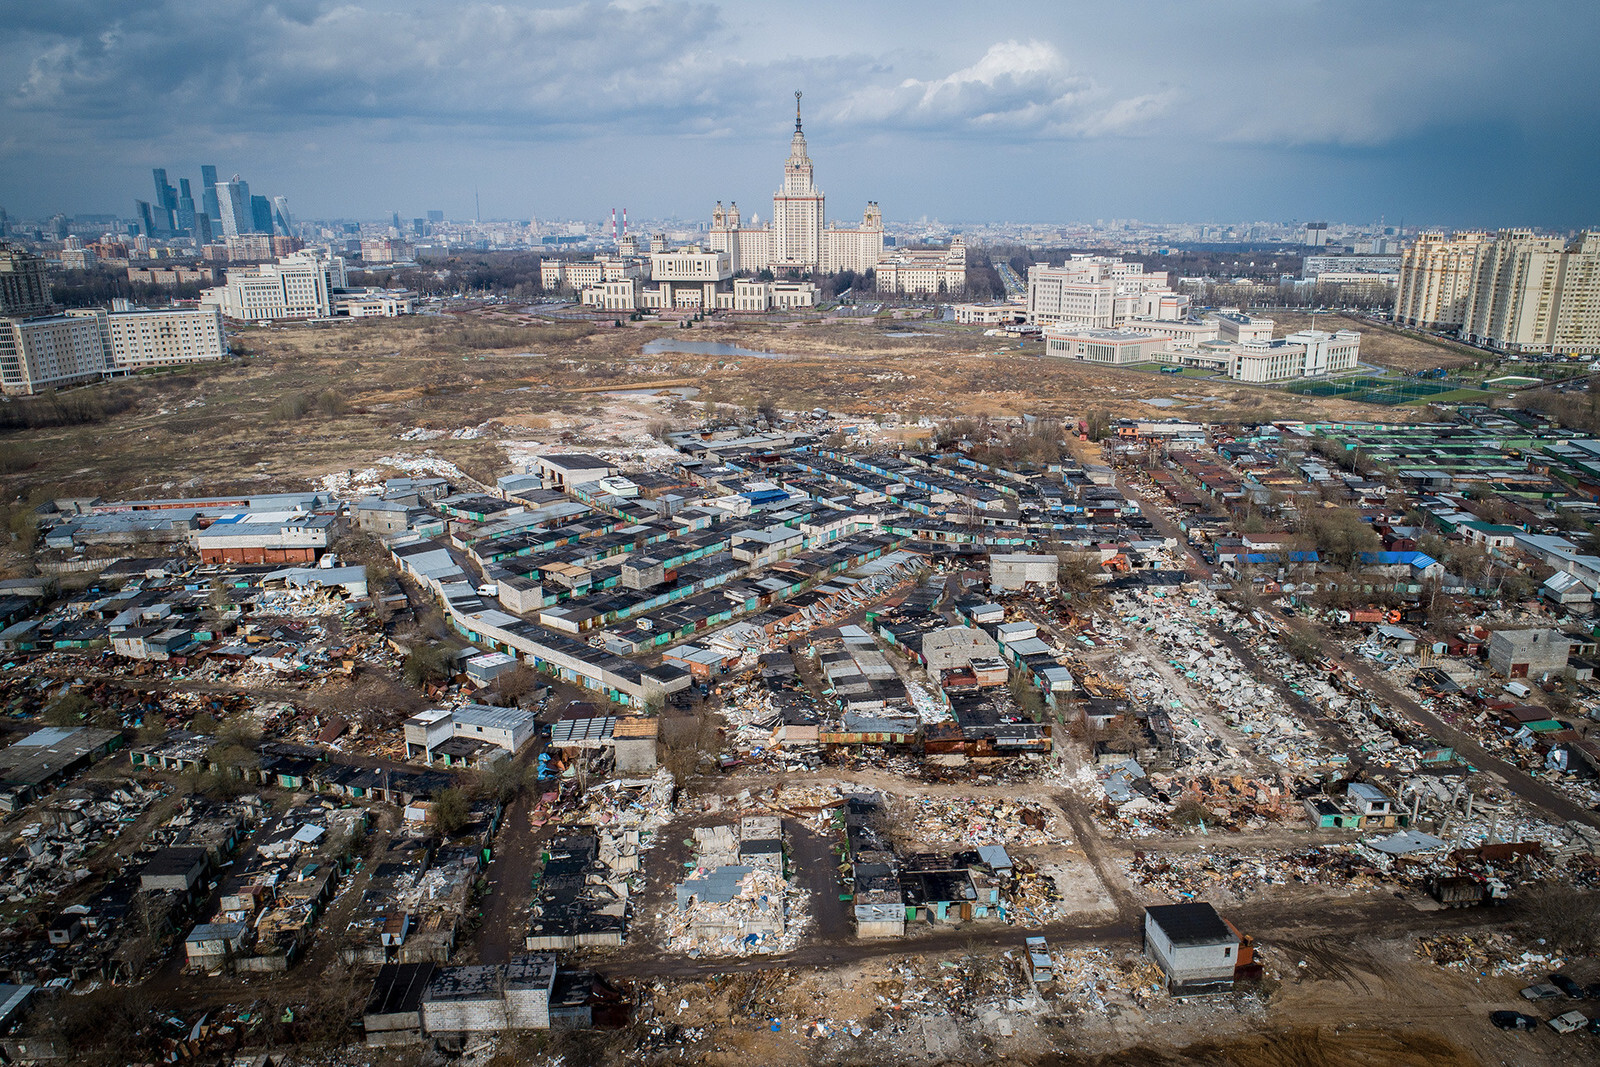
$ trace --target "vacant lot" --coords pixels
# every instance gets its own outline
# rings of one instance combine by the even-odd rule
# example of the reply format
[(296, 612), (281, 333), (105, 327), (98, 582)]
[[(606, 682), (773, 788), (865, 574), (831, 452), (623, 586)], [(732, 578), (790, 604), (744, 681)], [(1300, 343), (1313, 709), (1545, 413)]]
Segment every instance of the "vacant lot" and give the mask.
[[(1039, 349), (930, 323), (843, 322), (779, 326), (697, 324), (692, 330), (654, 323), (618, 329), (578, 323), (544, 323), (498, 310), (487, 314), (241, 329), (233, 339), (242, 357), (217, 366), (96, 385), (87, 391), (117, 413), (93, 423), (13, 432), (1, 438), (0, 486), (10, 500), (42, 492), (79, 495), (191, 495), (304, 487), (324, 476), (402, 458), (445, 461), (486, 482), (505, 470), (508, 459), (537, 444), (642, 448), (663, 422), (697, 419), (708, 404), (806, 409), (822, 406), (849, 417), (896, 413), (903, 419), (1022, 414), (1075, 418), (1099, 409), (1120, 417), (1171, 414), (1207, 419), (1372, 418), (1379, 409), (1262, 389), (1097, 368), (1039, 357)], [(760, 355), (641, 351), (651, 341), (732, 344)], [(667, 385), (683, 389), (676, 395), (651, 395)]]

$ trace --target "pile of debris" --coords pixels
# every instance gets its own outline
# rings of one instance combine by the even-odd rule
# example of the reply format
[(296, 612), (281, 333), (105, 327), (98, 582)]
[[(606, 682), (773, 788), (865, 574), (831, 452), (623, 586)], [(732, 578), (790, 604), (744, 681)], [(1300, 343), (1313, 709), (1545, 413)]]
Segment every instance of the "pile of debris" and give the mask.
[(691, 875), (676, 889), (676, 909), (668, 920), (670, 949), (694, 957), (705, 955), (739, 955), (785, 951), (797, 944), (804, 914), (802, 890), (788, 882), (781, 821), (772, 816), (748, 816), (737, 826), (725, 825), (695, 828), (692, 841), (696, 854)]
[(1417, 955), (1444, 967), (1485, 977), (1493, 977), (1508, 974), (1525, 975), (1559, 970), (1565, 962), (1561, 955), (1521, 950), (1511, 936), (1503, 932), (1491, 931), (1477, 934), (1441, 934), (1417, 937)]
[(898, 798), (895, 802), (895, 823), (912, 840), (943, 849), (961, 846), (972, 848), (988, 845), (1036, 847), (1070, 843), (1057, 833), (1058, 817), (1040, 805), (984, 796), (967, 797), (916, 796)]
[(10, 901), (22, 901), (44, 892), (53, 892), (88, 875), (80, 865), (114, 839), (122, 828), (144, 814), (156, 800), (171, 791), (167, 785), (143, 786), (130, 779), (101, 782), (87, 780), (57, 791), (39, 806), (37, 820), (26, 825), (15, 835), (16, 849), (0, 858), (0, 872)]
[(1266, 849), (1246, 851), (1231, 849), (1154, 855), (1140, 852), (1121, 864), (1130, 882), (1150, 891), (1150, 900), (1189, 900), (1198, 898), (1244, 900), (1272, 886), (1294, 884), (1350, 891), (1379, 887), (1390, 880), (1386, 872), (1389, 859), (1356, 843), (1289, 850)]
[(1144, 955), (1131, 951), (1114, 952), (1104, 948), (1083, 948), (1051, 953), (1055, 990), (1069, 1003), (1082, 1009), (1104, 1015), (1112, 1013), (1117, 1002), (1130, 1002), (1142, 1007), (1153, 999), (1164, 996), (1164, 980), (1159, 968)]

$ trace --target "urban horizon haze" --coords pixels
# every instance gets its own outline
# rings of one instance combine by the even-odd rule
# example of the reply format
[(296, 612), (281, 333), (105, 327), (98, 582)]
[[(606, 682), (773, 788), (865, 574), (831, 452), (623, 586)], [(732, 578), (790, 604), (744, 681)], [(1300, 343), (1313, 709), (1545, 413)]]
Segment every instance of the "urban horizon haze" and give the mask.
[(287, 197), (301, 217), (370, 217), (442, 207), (450, 218), (472, 217), (476, 189), (484, 217), (594, 217), (626, 204), (634, 218), (705, 215), (719, 197), (759, 209), (775, 187), (774, 152), (787, 138), (794, 89), (805, 90), (806, 126), (823, 190), (840, 206), (876, 200), (893, 221), (932, 216), (955, 221), (1378, 219), (1428, 225), (1577, 227), (1595, 222), (1592, 187), (1572, 179), (1600, 166), (1600, 108), (1582, 73), (1600, 40), (1600, 13), (1576, 3), (1158, 2), (1130, 11), (1080, 3), (1021, 3), (997, 12), (968, 4), (813, 4), (801, 15), (778, 5), (687, 3), (384, 5), (307, 0), (272, 5), (153, 3), (136, 7), (82, 0), (13, 11), (6, 18), (0, 204), (13, 214), (131, 213), (155, 166), (188, 176), (210, 161)]

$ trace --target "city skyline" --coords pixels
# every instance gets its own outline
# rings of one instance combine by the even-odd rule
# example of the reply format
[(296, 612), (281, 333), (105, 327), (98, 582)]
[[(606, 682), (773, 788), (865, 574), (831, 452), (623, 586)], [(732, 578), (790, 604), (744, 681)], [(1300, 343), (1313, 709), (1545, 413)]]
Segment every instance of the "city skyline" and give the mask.
[[(1113, 216), (1184, 220), (1366, 218), (1425, 225), (1579, 227), (1595, 221), (1588, 186), (1573, 179), (1600, 164), (1600, 111), (1578, 74), (1600, 35), (1600, 16), (1573, 2), (1385, 6), (1379, 23), (1374, 4), (1154, 3), (1131, 15), (1078, 4), (1023, 5), (1004, 24), (961, 6), (819, 5), (801, 22), (765, 6), (679, 3), (473, 6), (442, 12), (415, 3), (381, 11), (315, 1), (263, 8), (152, 3), (135, 10), (90, 0), (70, 6), (11, 14), (0, 66), (15, 73), (0, 95), (9, 132), (0, 168), (0, 204), (15, 216), (102, 211), (128, 216), (153, 167), (188, 176), (216, 157), (298, 205), (304, 217), (406, 215), (437, 207), (456, 218), (472, 217), (476, 190), (484, 217), (595, 217), (626, 203), (636, 217), (699, 217), (712, 190), (771, 191), (770, 145), (785, 134), (792, 90), (806, 90), (808, 138), (836, 203), (891, 203), (893, 219), (1056, 221)], [(244, 49), (217, 48), (221, 20)]]

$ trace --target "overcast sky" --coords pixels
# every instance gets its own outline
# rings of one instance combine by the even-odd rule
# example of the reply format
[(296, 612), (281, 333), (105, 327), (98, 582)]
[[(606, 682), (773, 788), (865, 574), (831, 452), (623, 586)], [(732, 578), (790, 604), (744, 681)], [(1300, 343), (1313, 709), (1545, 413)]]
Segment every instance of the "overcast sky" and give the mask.
[(705, 216), (718, 198), (766, 217), (788, 145), (795, 89), (804, 89), (807, 137), (831, 218), (857, 218), (866, 199), (879, 200), (887, 219), (1060, 221), (1120, 218), (1206, 221), (1317, 219), (1464, 226), (1600, 224), (1599, 6), (1592, 0), (1144, 0), (1140, 3), (740, 0), (734, 2), (422, 3), (403, 0), (14, 0), (0, 8), (0, 206), (15, 214), (133, 211), (134, 198), (152, 199), (151, 166), (197, 183), (200, 163), (243, 174), (255, 193), (287, 195), (296, 217), (419, 215), (431, 208), (470, 218), (476, 186), (485, 217), (597, 218), (626, 205), (631, 216)]

